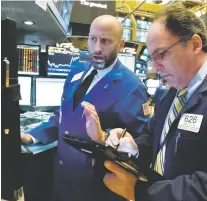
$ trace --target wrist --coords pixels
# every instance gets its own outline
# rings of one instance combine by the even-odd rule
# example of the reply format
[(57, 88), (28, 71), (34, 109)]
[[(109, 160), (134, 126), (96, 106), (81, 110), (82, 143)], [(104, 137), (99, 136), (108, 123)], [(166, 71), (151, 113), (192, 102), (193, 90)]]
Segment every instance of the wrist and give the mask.
[(104, 143), (105, 143), (108, 137), (108, 134), (104, 131), (102, 131), (101, 138), (101, 142)]

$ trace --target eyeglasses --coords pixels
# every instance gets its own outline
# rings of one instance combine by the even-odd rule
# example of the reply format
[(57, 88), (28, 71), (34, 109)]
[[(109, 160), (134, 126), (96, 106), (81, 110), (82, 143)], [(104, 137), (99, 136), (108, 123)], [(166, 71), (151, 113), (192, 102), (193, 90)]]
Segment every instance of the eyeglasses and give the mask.
[(180, 39), (175, 43), (162, 52), (161, 53), (157, 52), (157, 51), (150, 56), (148, 57), (147, 61), (148, 63), (157, 62), (161, 62), (169, 49), (173, 47), (177, 44), (183, 40), (183, 38)]

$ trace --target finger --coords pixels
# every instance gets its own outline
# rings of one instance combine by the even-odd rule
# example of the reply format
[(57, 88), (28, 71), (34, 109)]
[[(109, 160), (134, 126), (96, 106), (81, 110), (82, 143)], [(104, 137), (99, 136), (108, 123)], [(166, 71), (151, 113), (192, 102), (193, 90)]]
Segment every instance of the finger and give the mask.
[(110, 134), (106, 142), (107, 144), (115, 148), (115, 145), (116, 147), (119, 143), (119, 137), (123, 130), (124, 129), (118, 128), (116, 129), (114, 129), (110, 131)]
[(120, 141), (118, 149), (118, 151), (127, 152), (133, 154), (131, 155), (136, 155), (138, 151), (138, 149), (137, 145), (131, 137), (123, 137), (125, 138), (121, 138)]
[(85, 110), (85, 114), (92, 114), (97, 116), (97, 115), (96, 111), (95, 111), (91, 109), (86, 107), (84, 110)]
[(92, 109), (95, 110), (95, 106), (88, 102), (84, 101), (80, 104), (84, 107), (87, 107)]
[(121, 128), (115, 128), (117, 129), (113, 129), (110, 131), (110, 135), (115, 135), (119, 138), (121, 134), (123, 131), (123, 129)]
[(105, 167), (112, 172), (117, 175), (117, 177), (123, 178), (124, 177), (128, 175), (129, 173), (121, 167), (113, 162), (111, 161), (105, 161), (104, 164)]
[(92, 120), (94, 122), (98, 123), (98, 121), (95, 115), (93, 114), (86, 114), (86, 120), (89, 121), (87, 120)]
[(99, 117), (97, 113), (95, 113), (97, 112), (88, 108), (85, 108), (85, 112), (84, 112), (86, 117), (89, 117), (90, 115), (94, 115), (97, 120), (98, 121), (99, 121)]
[(105, 143), (110, 146), (114, 148), (118, 145), (117, 144), (113, 144), (113, 143), (110, 136), (109, 136), (106, 141)]
[(119, 143), (119, 136), (118, 138), (119, 134), (120, 133), (115, 132), (117, 133), (113, 132), (111, 133), (110, 131), (110, 139), (113, 144), (117, 146)]

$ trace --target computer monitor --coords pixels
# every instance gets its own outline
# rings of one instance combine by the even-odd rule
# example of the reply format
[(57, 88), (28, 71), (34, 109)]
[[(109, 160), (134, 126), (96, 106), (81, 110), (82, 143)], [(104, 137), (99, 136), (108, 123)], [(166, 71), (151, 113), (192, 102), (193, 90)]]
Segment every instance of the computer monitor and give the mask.
[(18, 63), (18, 74), (31, 75), (39, 75), (39, 60), (40, 46), (38, 45), (20, 44), (17, 44)]
[(71, 71), (71, 67), (76, 66), (76, 62), (79, 62), (79, 55), (75, 54), (72, 53), (66, 50), (58, 50), (58, 48), (50, 47), (48, 49), (47, 72), (47, 74), (50, 75), (67, 76), (70, 71)]
[(36, 107), (40, 107), (45, 106), (43, 107), (54, 106), (60, 106), (61, 104), (61, 98), (63, 90), (64, 82), (65, 84), (65, 79), (63, 78), (36, 78), (36, 93), (35, 97), (36, 101), (35, 105)]
[(28, 77), (20, 76), (18, 78), (18, 82), (20, 86), (20, 90), (21, 98), (22, 98), (19, 102), (20, 105), (26, 106), (30, 106), (31, 104), (31, 98), (32, 82), (32, 77)]
[(141, 60), (147, 61), (149, 55), (147, 49), (148, 48), (145, 48), (140, 57)]
[(79, 54), (80, 56), (80, 61), (83, 62), (90, 62), (91, 61), (91, 57), (90, 56), (88, 50), (80, 50)]
[(135, 72), (135, 55), (129, 54), (124, 54), (120, 53), (119, 55), (118, 53), (118, 57), (122, 64), (124, 65), (133, 72)]

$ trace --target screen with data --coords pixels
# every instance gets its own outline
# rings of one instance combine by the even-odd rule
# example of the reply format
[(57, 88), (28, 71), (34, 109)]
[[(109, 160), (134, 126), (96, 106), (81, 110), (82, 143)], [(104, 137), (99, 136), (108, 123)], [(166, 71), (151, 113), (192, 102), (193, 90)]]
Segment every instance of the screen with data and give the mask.
[(18, 78), (18, 82), (20, 86), (20, 90), (21, 98), (22, 98), (19, 102), (20, 105), (24, 105), (27, 106), (31, 105), (31, 95), (32, 83), (32, 79), (31, 77), (27, 77), (19, 76)]
[(119, 54), (118, 57), (122, 64), (124, 65), (133, 72), (135, 72), (135, 55), (127, 54)]
[(147, 61), (149, 55), (147, 49), (148, 48), (145, 48), (140, 57), (141, 60)]
[(60, 106), (61, 104), (61, 98), (63, 90), (65, 79), (63, 78), (36, 78), (36, 97), (35, 95), (36, 101), (36, 106)]
[(18, 74), (33, 75), (38, 75), (39, 73), (39, 60), (40, 46), (36, 45), (30, 45), (22, 44), (18, 44), (17, 46), (18, 64)]
[(59, 48), (54, 48), (50, 47), (48, 50), (48, 54), (47, 69), (47, 73), (48, 75), (52, 75), (67, 76), (70, 71), (71, 71), (71, 67), (77, 66), (76, 65), (78, 61), (79, 63), (79, 54), (74, 54), (69, 51), (65, 50), (57, 49)]

